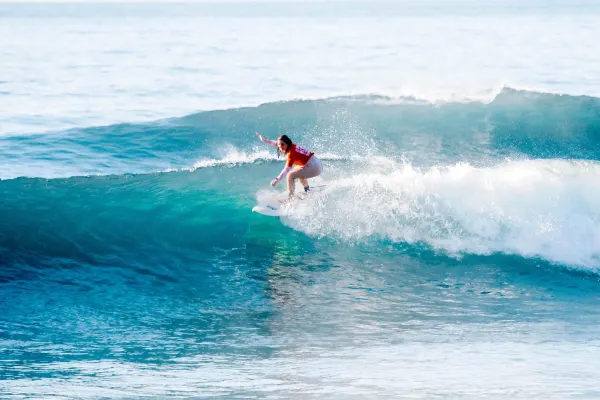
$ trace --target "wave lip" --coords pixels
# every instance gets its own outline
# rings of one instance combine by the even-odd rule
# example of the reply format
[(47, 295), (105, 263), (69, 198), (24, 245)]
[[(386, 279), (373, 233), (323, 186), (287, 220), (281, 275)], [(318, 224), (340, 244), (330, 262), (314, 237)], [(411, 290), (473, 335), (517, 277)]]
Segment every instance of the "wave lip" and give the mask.
[(232, 146), (228, 146), (227, 150), (223, 152), (223, 156), (220, 158), (204, 158), (197, 161), (194, 164), (191, 168), (185, 168), (188, 170), (193, 171), (198, 169), (219, 166), (235, 166), (243, 164), (252, 164), (259, 161), (265, 161), (276, 160), (277, 156), (272, 151), (264, 150), (249, 152), (242, 151)]
[[(188, 168), (184, 168), (181, 170), (194, 171), (198, 169), (222, 166), (232, 167), (247, 164), (255, 164), (259, 162), (270, 162), (274, 161), (285, 162), (285, 155), (281, 154), (278, 158), (277, 152), (272, 150), (256, 149), (252, 151), (244, 151), (230, 145), (220, 150), (221, 156), (213, 158), (203, 158), (195, 162), (193, 166)], [(346, 157), (332, 153), (318, 154), (319, 159), (331, 161), (342, 161), (348, 159), (359, 159), (356, 157)], [(173, 171), (173, 168), (168, 171)]]

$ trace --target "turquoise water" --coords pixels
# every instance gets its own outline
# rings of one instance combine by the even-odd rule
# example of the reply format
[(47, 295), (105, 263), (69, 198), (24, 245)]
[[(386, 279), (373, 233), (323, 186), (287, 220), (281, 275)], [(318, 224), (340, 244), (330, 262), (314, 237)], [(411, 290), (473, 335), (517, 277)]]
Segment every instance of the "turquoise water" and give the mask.
[[(506, 3), (496, 7), (476, 2), (332, 4), (184, 5), (1, 5), (0, 32), (8, 44), (1, 47), (0, 128), (0, 392), (3, 398), (477, 398), (598, 398), (600, 266), (600, 90), (595, 39), (600, 33), (598, 7), (590, 3)], [(320, 155), (326, 169), (313, 183), (327, 188), (294, 206), (286, 218), (269, 218), (250, 211), (284, 162), (255, 138), (256, 130), (271, 138), (283, 132)]]

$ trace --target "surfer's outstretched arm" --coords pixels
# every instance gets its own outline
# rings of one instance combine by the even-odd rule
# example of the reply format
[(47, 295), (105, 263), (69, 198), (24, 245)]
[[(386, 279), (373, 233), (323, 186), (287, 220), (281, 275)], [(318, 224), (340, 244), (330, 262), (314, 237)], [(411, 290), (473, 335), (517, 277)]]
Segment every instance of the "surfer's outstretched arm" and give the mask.
[(257, 132), (256, 134), (263, 143), (273, 147), (276, 148), (277, 148), (277, 141), (268, 139), (265, 139), (261, 134)]

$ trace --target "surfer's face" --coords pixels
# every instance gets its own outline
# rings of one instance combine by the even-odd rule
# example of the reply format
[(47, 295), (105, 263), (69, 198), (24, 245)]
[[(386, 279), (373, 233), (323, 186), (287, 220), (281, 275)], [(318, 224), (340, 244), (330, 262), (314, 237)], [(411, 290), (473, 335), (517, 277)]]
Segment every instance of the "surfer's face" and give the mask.
[(278, 140), (278, 146), (280, 150), (280, 151), (285, 153), (287, 150), (288, 145), (283, 141), (282, 140)]

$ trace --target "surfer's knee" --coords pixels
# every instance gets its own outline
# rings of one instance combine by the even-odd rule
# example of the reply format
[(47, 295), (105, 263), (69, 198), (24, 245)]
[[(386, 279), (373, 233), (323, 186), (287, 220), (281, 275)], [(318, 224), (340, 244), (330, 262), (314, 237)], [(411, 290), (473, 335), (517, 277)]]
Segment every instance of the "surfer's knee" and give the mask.
[(287, 176), (287, 181), (288, 183), (293, 182), (297, 175), (297, 171), (291, 171)]

